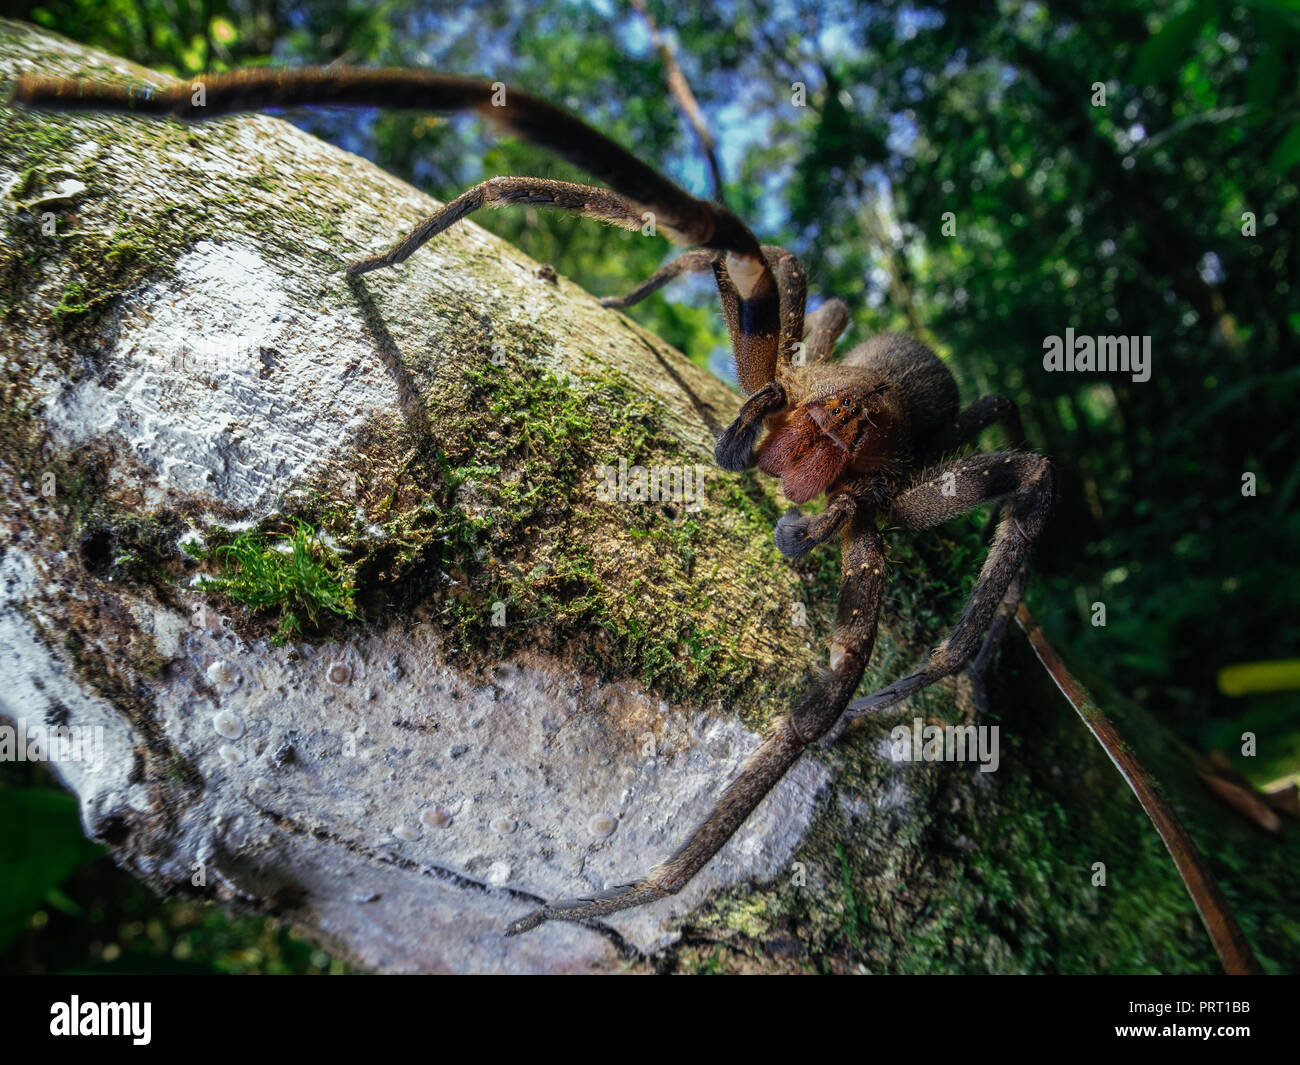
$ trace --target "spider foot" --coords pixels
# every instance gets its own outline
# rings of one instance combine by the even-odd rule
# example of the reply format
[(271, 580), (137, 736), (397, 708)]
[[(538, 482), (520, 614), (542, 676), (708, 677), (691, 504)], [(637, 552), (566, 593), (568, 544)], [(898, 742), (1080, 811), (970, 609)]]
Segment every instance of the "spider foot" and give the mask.
[(736, 418), (718, 437), (715, 447), (715, 459), (722, 468), (732, 472), (740, 472), (748, 467), (753, 446), (763, 427), (765, 417), (783, 408), (786, 403), (785, 391), (778, 383), (770, 382), (748, 398)]
[(531, 930), (548, 921), (557, 920), (588, 925), (597, 918), (654, 901), (669, 893), (646, 880), (621, 886), (596, 896), (570, 899), (549, 903), (510, 924), (504, 933), (508, 938)]
[(396, 261), (388, 255), (384, 254), (353, 262), (346, 269), (346, 275), (350, 277), (358, 276), (393, 265)]
[(782, 554), (790, 558), (796, 558), (831, 539), (841, 528), (852, 512), (853, 503), (846, 503), (842, 498), (836, 500), (822, 513), (811, 517), (804, 515), (796, 508), (790, 508), (779, 520), (774, 531), (775, 542)]
[(733, 472), (744, 471), (750, 464), (750, 455), (755, 441), (761, 428), (761, 424), (747, 424), (739, 417), (718, 438), (715, 445), (715, 460), (721, 468)]
[(800, 557), (821, 541), (812, 534), (812, 520), (797, 509), (792, 507), (779, 520), (774, 531), (774, 537), (777, 547), (784, 556), (791, 558)]

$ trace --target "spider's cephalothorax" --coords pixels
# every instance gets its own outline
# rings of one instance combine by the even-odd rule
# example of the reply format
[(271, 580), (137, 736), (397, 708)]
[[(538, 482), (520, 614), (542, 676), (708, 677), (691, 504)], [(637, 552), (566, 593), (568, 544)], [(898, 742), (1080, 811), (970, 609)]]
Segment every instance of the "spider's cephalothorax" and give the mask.
[[(876, 336), (834, 363), (829, 356), (850, 318), (843, 302), (831, 298), (805, 318), (805, 273), (794, 254), (761, 244), (741, 220), (724, 207), (697, 199), (570, 114), (532, 95), (486, 82), (409, 70), (251, 70), (201, 79), (207, 93), (191, 95), (191, 86), (143, 93), (100, 83), (25, 75), (14, 90), (16, 103), (72, 109), (122, 109), (197, 120), (257, 107), (308, 104), (383, 106), (442, 112), (474, 110), (552, 151), (610, 185), (611, 189), (529, 177), (499, 177), (480, 183), (441, 208), (386, 253), (353, 263), (348, 273), (361, 274), (401, 262), (432, 237), (480, 207), (518, 203), (550, 206), (637, 230), (651, 211), (661, 232), (694, 249), (672, 261), (626, 297), (602, 301), (608, 306), (626, 307), (685, 272), (713, 272), (729, 329), (745, 399), (739, 415), (718, 438), (715, 457), (729, 471), (751, 466), (780, 478), (786, 497), (798, 505), (826, 495), (826, 508), (811, 518), (792, 508), (777, 524), (776, 541), (784, 555), (796, 556), (840, 533), (842, 541), (842, 580), (828, 665), (725, 790), (707, 818), (674, 854), (644, 879), (598, 896), (553, 902), (513, 923), (512, 935), (554, 918), (584, 922), (675, 893), (726, 843), (809, 744), (832, 742), (853, 719), (886, 708), (972, 661), (976, 689), (1023, 594), (1030, 551), (1045, 523), (1052, 496), (1053, 471), (1049, 460), (1024, 450), (1017, 408), (1002, 396), (986, 396), (961, 410), (953, 377), (925, 344), (905, 336)], [(852, 701), (874, 645), (885, 567), (881, 524), (915, 530), (945, 521), (984, 503), (997, 503), (998, 520), (987, 559), (959, 621), (921, 668), (867, 697)], [(995, 423), (1001, 424), (1012, 450), (946, 459)]]
[(793, 503), (802, 504), (839, 489), (854, 478), (868, 473), (901, 472), (913, 461), (915, 442), (935, 438), (956, 417), (958, 396), (954, 380), (938, 358), (922, 344), (904, 335), (879, 336), (853, 349), (838, 363), (786, 368), (776, 379), (786, 394), (787, 408), (767, 417), (768, 434), (757, 451), (758, 469), (781, 478), (783, 492)]

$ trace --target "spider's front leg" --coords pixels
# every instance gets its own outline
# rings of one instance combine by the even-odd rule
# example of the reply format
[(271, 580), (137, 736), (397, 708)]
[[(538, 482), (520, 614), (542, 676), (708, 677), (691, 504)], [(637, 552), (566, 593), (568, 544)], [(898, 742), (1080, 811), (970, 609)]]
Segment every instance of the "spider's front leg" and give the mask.
[(1046, 523), (1052, 500), (1054, 472), (1051, 462), (1043, 456), (1024, 452), (1004, 452), (973, 456), (927, 471), (916, 485), (900, 494), (889, 511), (891, 520), (907, 528), (918, 529), (933, 526), (987, 501), (1009, 496), (991, 548), (962, 615), (946, 639), (935, 648), (928, 663), (919, 670), (862, 699), (854, 701), (823, 743), (833, 744), (853, 720), (887, 708), (958, 670), (969, 660), (1011, 594), (1022, 595), (1030, 551)]
[(778, 522), (774, 534), (776, 545), (783, 555), (793, 559), (828, 541), (864, 506), (882, 509), (888, 498), (888, 486), (884, 476), (870, 474), (853, 479), (843, 487), (832, 492), (823, 511), (814, 515), (806, 515), (796, 507), (790, 507)]
[(606, 189), (556, 180), (528, 177), (496, 177), (480, 183), (441, 207), (385, 252), (353, 263), (347, 269), (348, 274), (354, 276), (389, 267), (404, 261), (432, 238), (482, 207), (505, 206), (518, 204), (544, 206), (576, 213), (627, 228), (637, 228), (642, 224), (637, 207), (627, 199)]
[(849, 324), (850, 318), (847, 306), (841, 299), (833, 298), (822, 304), (817, 310), (807, 317), (804, 324), (805, 362), (809, 365), (826, 361), (831, 354), (837, 341)]
[[(508, 131), (547, 149), (610, 186), (610, 190), (533, 178), (497, 178), (474, 187), (424, 221), (389, 251), (352, 265), (355, 275), (399, 263), (430, 238), (479, 207), (493, 203), (538, 203), (637, 228), (649, 221), (673, 242), (717, 253), (710, 259), (727, 309), (741, 382), (747, 394), (772, 381), (784, 338), (781, 332), (785, 297), (779, 294), (769, 256), (742, 220), (724, 206), (697, 199), (585, 122), (532, 94), (494, 82), (414, 70), (378, 70), (333, 67), (286, 70), (254, 70), (204, 76), (201, 102), (185, 83), (166, 90), (137, 91), (127, 86), (24, 74), (13, 89), (14, 103), (70, 110), (124, 110), (196, 121), (261, 107), (318, 104), (415, 109), (437, 113), (476, 112)], [(802, 270), (797, 293), (799, 326), (803, 309)]]
[(761, 250), (773, 282), (755, 281), (720, 259), (713, 264), (724, 313), (733, 342), (740, 382), (748, 397), (735, 420), (717, 437), (714, 458), (722, 468), (736, 473), (750, 467), (753, 448), (767, 418), (786, 408), (787, 395), (779, 380), (781, 369), (790, 366), (805, 329), (806, 279), (799, 258), (781, 248), (765, 246)]
[(582, 923), (678, 893), (731, 838), (802, 753), (834, 725), (859, 684), (874, 644), (884, 573), (884, 546), (871, 514), (864, 509), (846, 525), (843, 535), (842, 576), (836, 623), (830, 649), (830, 670), (809, 685), (808, 690), (790, 715), (779, 720), (740, 773), (727, 787), (705, 820), (676, 853), (644, 879), (597, 896), (553, 902), (510, 925), (507, 935), (520, 934), (552, 919)]
[[(805, 319), (806, 281), (799, 259), (783, 249), (765, 245), (761, 250), (775, 284), (774, 289), (761, 279), (749, 288), (747, 298), (740, 295), (740, 282), (732, 273), (743, 275), (732, 256), (729, 270), (727, 256), (705, 249), (689, 252), (671, 261), (626, 296), (601, 299), (602, 306), (621, 308), (631, 306), (683, 274), (714, 270), (737, 357), (738, 374), (748, 397), (736, 418), (716, 440), (715, 459), (722, 468), (735, 472), (749, 468), (754, 444), (767, 418), (784, 410), (788, 399), (780, 382), (780, 367), (792, 365), (801, 338), (804, 342), (806, 364), (825, 360), (850, 319), (846, 305), (838, 299), (831, 300)], [(779, 336), (775, 346), (768, 341), (775, 321)]]

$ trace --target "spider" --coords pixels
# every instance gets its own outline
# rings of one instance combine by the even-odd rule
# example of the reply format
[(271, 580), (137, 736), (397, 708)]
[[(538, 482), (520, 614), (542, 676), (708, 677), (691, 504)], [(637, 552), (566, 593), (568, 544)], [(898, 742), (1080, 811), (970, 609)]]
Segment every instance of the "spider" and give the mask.
[[(602, 300), (607, 307), (627, 307), (685, 273), (713, 272), (731, 339), (744, 403), (716, 442), (715, 459), (728, 472), (756, 468), (780, 479), (783, 492), (797, 506), (826, 496), (826, 507), (813, 517), (791, 507), (774, 528), (777, 547), (792, 559), (840, 535), (842, 575), (828, 666), (814, 677), (678, 851), (640, 880), (593, 897), (552, 902), (510, 924), (507, 935), (519, 934), (552, 919), (583, 923), (675, 894), (721, 849), (809, 745), (833, 743), (853, 721), (882, 711), (972, 662), (978, 703), (983, 703), (983, 678), (1023, 594), (1031, 550), (1044, 528), (1052, 502), (1054, 474), (1050, 460), (1026, 450), (1017, 407), (1007, 398), (990, 394), (961, 409), (953, 375), (925, 344), (903, 335), (874, 336), (834, 362), (832, 352), (850, 317), (845, 302), (832, 298), (806, 316), (806, 278), (798, 257), (780, 247), (765, 246), (728, 207), (696, 198), (576, 117), (533, 95), (495, 83), (418, 71), (333, 69), (259, 70), (202, 78), (203, 94), (188, 88), (137, 92), (100, 83), (27, 75), (16, 85), (15, 101), (49, 108), (126, 110), (196, 120), (262, 107), (318, 104), (393, 107), (445, 113), (474, 110), (591, 174), (608, 188), (530, 177), (494, 177), (464, 192), (425, 220), (387, 252), (356, 262), (347, 269), (354, 276), (401, 263), (430, 239), (481, 207), (523, 204), (551, 207), (637, 230), (650, 220), (674, 242), (694, 249), (667, 264), (625, 297)], [(991, 547), (958, 623), (919, 669), (862, 699), (853, 700), (874, 647), (886, 560), (881, 525), (920, 531), (986, 503), (995, 503)], [(1011, 450), (953, 459), (949, 456), (995, 423), (1002, 427)]]

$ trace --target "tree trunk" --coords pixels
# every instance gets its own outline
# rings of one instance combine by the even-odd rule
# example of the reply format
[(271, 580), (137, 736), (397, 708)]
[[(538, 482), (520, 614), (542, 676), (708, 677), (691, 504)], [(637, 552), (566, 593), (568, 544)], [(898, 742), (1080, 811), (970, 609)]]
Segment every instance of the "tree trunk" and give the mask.
[[(86, 832), (153, 888), (282, 916), (360, 966), (383, 971), (597, 971), (629, 968), (900, 971), (1214, 968), (1190, 904), (1120, 782), (1016, 644), (998, 687), (1003, 737), (997, 773), (970, 762), (894, 763), (884, 724), (800, 762), (720, 856), (679, 897), (609, 918), (604, 931), (556, 923), (507, 941), (503, 927), (544, 899), (584, 894), (636, 878), (677, 847), (823, 656), (836, 586), (834, 551), (794, 568), (775, 552), (770, 528), (785, 507), (771, 483), (711, 467), (712, 434), (735, 414), (738, 396), (677, 352), (471, 223), (455, 226), (398, 268), (349, 282), (343, 265), (382, 248), (437, 206), (428, 196), (275, 118), (251, 115), (191, 125), (119, 115), (64, 115), (0, 109), (5, 396), (0, 463), (0, 710), (27, 733), (65, 725), (102, 740), (102, 766), (65, 756), (51, 766), (79, 799)], [(971, 524), (897, 552), (888, 616), (867, 684), (907, 671), (944, 632), (980, 562)], [(0, 72), (7, 81), (29, 69), (165, 85), (165, 77), (17, 23), (0, 23)], [(887, 724), (960, 721), (969, 711), (965, 681), (932, 690)], [(637, 466), (663, 473), (665, 499), (637, 501)], [(1093, 862), (1106, 862), (1125, 891), (1093, 885)], [(296, 535), (299, 569), (283, 564)]]

